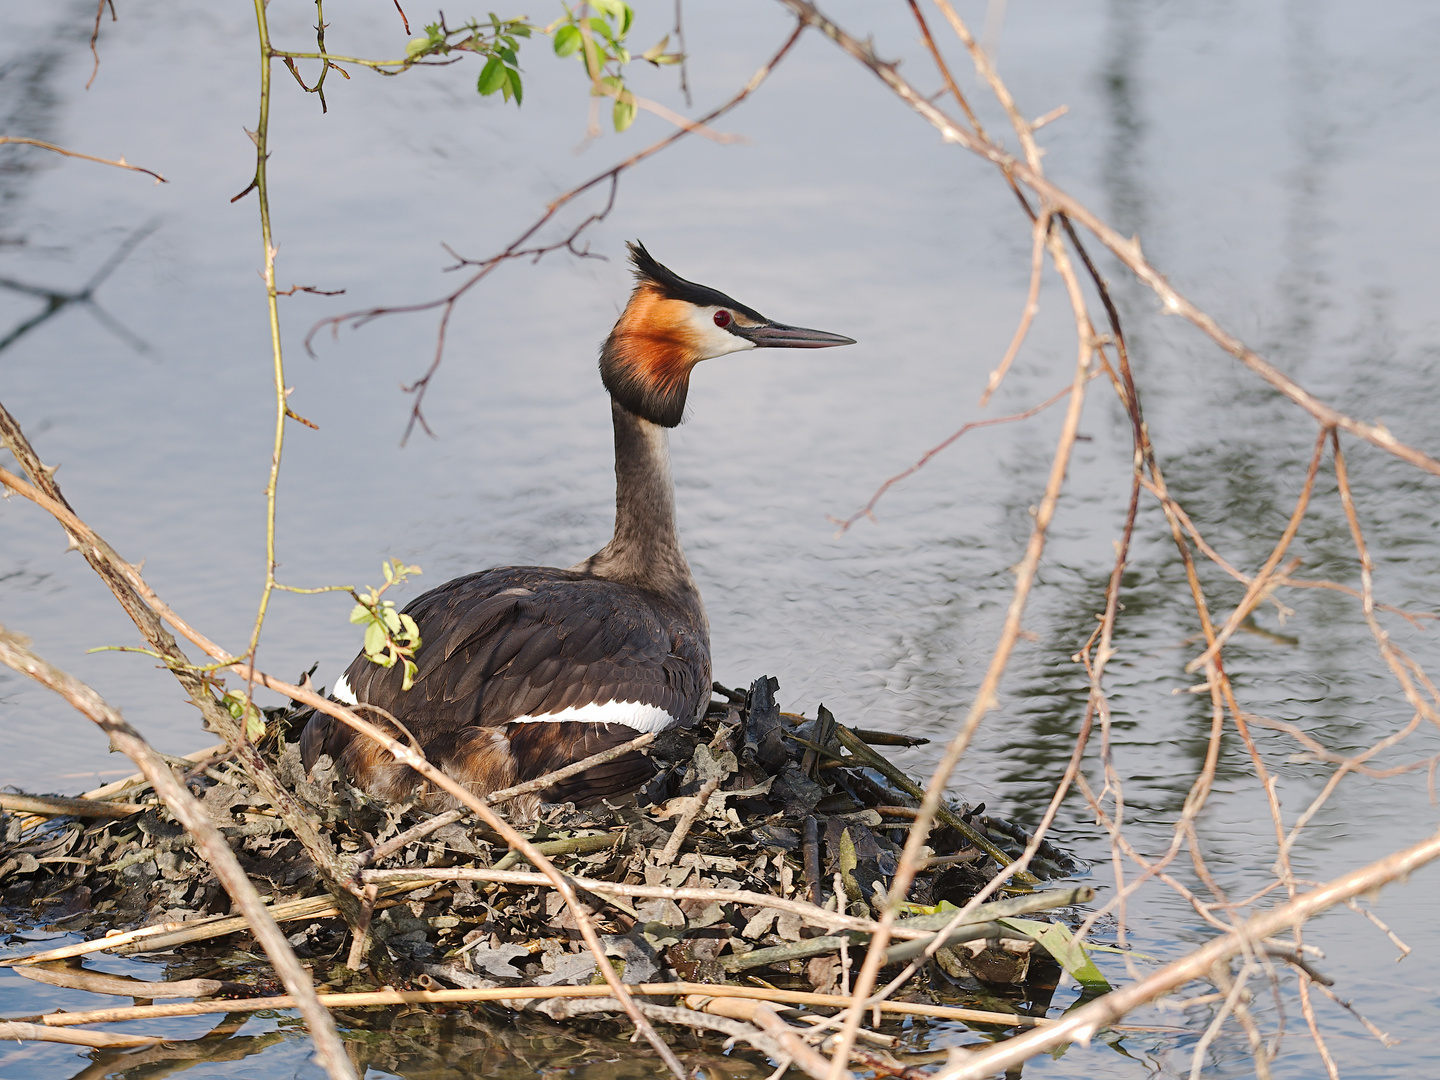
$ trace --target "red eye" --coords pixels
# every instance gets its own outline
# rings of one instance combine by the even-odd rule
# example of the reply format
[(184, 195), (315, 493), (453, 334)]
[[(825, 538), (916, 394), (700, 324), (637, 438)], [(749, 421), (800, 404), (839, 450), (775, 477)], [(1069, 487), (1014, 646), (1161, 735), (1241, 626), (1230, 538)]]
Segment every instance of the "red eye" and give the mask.
[(727, 311), (722, 309), (716, 312), (713, 318), (716, 325), (723, 328), (729, 326), (732, 321), (732, 315)]

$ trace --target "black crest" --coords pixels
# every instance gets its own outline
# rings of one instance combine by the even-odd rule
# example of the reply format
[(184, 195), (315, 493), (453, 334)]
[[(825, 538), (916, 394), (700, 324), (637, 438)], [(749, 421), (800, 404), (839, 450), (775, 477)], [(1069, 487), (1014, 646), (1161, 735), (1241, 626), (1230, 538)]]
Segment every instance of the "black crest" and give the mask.
[(734, 310), (759, 323), (768, 322), (763, 315), (715, 289), (692, 282), (682, 278), (653, 258), (641, 242), (627, 243), (638, 281), (654, 285), (668, 299), (680, 300), (702, 307), (716, 306)]

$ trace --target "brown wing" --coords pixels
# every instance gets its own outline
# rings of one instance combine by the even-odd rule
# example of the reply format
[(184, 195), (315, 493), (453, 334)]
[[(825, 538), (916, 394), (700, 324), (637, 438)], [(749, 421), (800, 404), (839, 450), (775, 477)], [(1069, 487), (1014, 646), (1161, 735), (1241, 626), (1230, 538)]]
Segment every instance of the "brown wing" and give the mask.
[[(381, 708), (401, 721), (439, 766), (474, 749), (475, 735), (468, 729), (501, 727), (520, 716), (548, 715), (572, 707), (626, 700), (660, 707), (678, 722), (695, 716), (709, 688), (709, 650), (704, 628), (662, 598), (631, 586), (566, 570), (510, 566), (456, 579), (416, 599), (404, 610), (415, 619), (423, 642), (417, 657), (418, 672), (411, 689), (403, 692), (400, 667), (381, 668), (360, 654), (347, 669), (346, 680), (360, 703)], [(317, 713), (303, 733), (302, 750), (307, 768), (324, 752), (340, 762), (351, 742), (350, 730)]]

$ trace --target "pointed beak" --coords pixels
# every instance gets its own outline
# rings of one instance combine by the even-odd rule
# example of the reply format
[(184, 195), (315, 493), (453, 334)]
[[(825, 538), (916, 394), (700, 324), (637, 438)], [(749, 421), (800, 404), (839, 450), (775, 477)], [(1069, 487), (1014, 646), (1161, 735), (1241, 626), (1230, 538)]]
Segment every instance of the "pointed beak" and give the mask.
[(823, 348), (857, 343), (852, 338), (832, 333), (771, 322), (757, 327), (732, 326), (732, 331), (752, 341), (756, 347), (793, 348)]

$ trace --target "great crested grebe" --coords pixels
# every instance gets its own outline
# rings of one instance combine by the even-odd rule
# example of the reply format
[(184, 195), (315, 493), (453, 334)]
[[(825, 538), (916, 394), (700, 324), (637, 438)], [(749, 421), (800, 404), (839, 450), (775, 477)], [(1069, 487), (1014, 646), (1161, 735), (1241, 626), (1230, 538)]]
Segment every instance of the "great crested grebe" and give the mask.
[[(497, 567), (455, 579), (420, 596), (404, 609), (417, 623), (422, 641), (412, 688), (403, 692), (401, 666), (382, 668), (359, 654), (332, 691), (335, 700), (363, 707), (368, 720), (391, 714), (414, 736), (431, 762), (481, 795), (523, 781), (633, 739), (637, 733), (663, 730), (702, 716), (712, 689), (709, 630), (703, 604), (677, 535), (667, 430), (682, 422), (691, 370), (699, 361), (753, 348), (818, 348), (855, 343), (849, 337), (781, 324), (713, 289), (681, 279), (637, 244), (628, 245), (638, 284), (599, 354), (602, 380), (611, 397), (615, 444), (616, 517), (613, 537), (598, 553), (568, 569), (528, 566)], [(353, 782), (379, 798), (398, 801), (419, 793), (430, 808), (450, 804), (440, 793), (421, 790), (421, 778), (378, 746), (318, 712), (302, 732), (301, 749), (307, 771), (326, 753)], [(648, 758), (632, 752), (544, 791), (549, 801), (589, 802), (638, 788), (653, 772)]]

